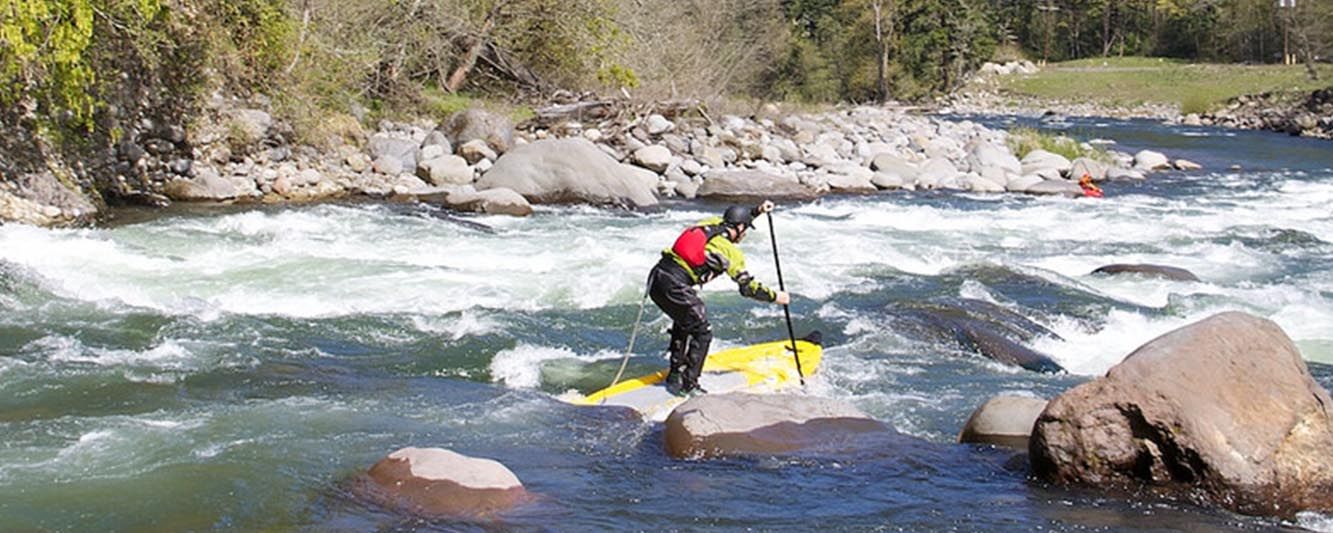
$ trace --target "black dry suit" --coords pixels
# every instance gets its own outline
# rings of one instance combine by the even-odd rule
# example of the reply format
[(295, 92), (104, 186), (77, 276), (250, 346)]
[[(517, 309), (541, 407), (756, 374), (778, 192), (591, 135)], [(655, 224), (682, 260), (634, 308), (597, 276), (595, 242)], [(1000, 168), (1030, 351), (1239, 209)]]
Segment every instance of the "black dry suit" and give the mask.
[(732, 227), (740, 231), (749, 225), (756, 213), (747, 210), (739, 212), (749, 216), (733, 216), (732, 210), (744, 208), (733, 207), (727, 214), (727, 218), (713, 217), (685, 230), (672, 247), (663, 251), (661, 259), (650, 273), (648, 281), (650, 297), (659, 308), (672, 319), (670, 347), (670, 367), (666, 386), (675, 394), (699, 389), (698, 381), (713, 337), (704, 306), (694, 287), (709, 282), (723, 272), (737, 283), (743, 296), (766, 302), (775, 301), (777, 294), (756, 280), (746, 271), (743, 253), (728, 237), (726, 229)]

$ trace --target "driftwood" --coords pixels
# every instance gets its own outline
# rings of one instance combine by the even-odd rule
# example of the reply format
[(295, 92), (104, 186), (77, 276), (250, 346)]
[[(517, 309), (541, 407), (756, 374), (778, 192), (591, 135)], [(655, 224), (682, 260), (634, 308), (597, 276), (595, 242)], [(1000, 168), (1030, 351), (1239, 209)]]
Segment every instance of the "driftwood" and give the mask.
[[(551, 127), (568, 121), (589, 122), (597, 122), (600, 128), (622, 132), (630, 129), (652, 114), (659, 114), (669, 119), (675, 119), (692, 113), (697, 113), (711, 122), (703, 105), (698, 100), (676, 100), (653, 102), (636, 102), (629, 99), (591, 99), (591, 95), (577, 95), (576, 101), (555, 104), (533, 110), (536, 116), (523, 125), (528, 128)], [(552, 99), (568, 98), (571, 94), (556, 94)]]

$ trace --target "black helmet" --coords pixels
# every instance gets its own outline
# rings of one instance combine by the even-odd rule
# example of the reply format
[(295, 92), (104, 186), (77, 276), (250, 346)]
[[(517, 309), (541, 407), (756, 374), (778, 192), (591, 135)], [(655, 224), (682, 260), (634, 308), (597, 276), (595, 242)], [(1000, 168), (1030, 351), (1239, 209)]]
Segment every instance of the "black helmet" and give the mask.
[(727, 208), (723, 216), (724, 224), (733, 227), (740, 229), (745, 229), (751, 226), (755, 215), (751, 209), (738, 205), (734, 205)]

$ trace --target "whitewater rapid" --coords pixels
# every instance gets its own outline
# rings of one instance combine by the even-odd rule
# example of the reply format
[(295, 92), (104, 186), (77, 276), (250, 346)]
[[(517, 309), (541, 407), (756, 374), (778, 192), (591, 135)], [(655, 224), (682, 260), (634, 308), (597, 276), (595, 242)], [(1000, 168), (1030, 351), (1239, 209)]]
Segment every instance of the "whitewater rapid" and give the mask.
[[(421, 526), (343, 497), (342, 484), (390, 451), (408, 445), (445, 447), (500, 460), (549, 499), (511, 521), (514, 528), (615, 528), (597, 517), (622, 516), (641, 529), (675, 529), (683, 512), (703, 528), (716, 515), (735, 528), (796, 529), (819, 511), (830, 529), (865, 528), (890, 522), (906, 529), (1084, 529), (1114, 520), (1120, 527), (1236, 527), (1236, 516), (1175, 504), (1144, 504), (1033, 487), (996, 452), (949, 445), (972, 409), (999, 392), (1049, 398), (1105, 371), (1134, 349), (1161, 334), (1222, 311), (1240, 310), (1271, 319), (1292, 337), (1322, 384), (1329, 384), (1333, 342), (1333, 161), (1273, 154), (1272, 145), (1327, 154), (1286, 137), (1248, 133), (1180, 138), (1204, 146), (1187, 155), (1212, 169), (1194, 174), (1160, 173), (1143, 182), (1108, 182), (1106, 200), (898, 191), (779, 206), (772, 220), (798, 335), (820, 328), (826, 343), (823, 362), (805, 392), (850, 401), (869, 415), (929, 444), (859, 463), (675, 463), (662, 456), (652, 425), (561, 404), (559, 394), (605, 387), (625, 354), (650, 267), (684, 226), (721, 212), (726, 204), (675, 201), (642, 213), (578, 206), (539, 206), (529, 218), (448, 215), (430, 207), (364, 203), (170, 210), (133, 223), (70, 230), (0, 225), (0, 463), (0, 529), (136, 529), (152, 522), (168, 529), (409, 529)], [(943, 343), (906, 334), (894, 311), (914, 303), (987, 300), (1053, 331), (1028, 343), (1069, 370), (1064, 374), (1034, 374)], [(718, 349), (785, 337), (781, 308), (743, 299), (728, 280), (717, 280), (704, 289)], [(648, 303), (626, 375), (660, 370), (669, 321)], [(762, 218), (741, 246), (750, 271), (763, 283), (776, 284), (768, 221)], [(1189, 269), (1200, 282), (1089, 274), (1110, 263), (1154, 263)], [(814, 508), (771, 506), (776, 483), (797, 492), (830, 494)], [(1328, 516), (1304, 514), (1297, 525), (1328, 530)], [(1129, 124), (1122, 133), (1161, 136), (1160, 127)], [(1274, 527), (1274, 522), (1246, 518), (1243, 527)], [(1247, 169), (1228, 170), (1229, 157), (1240, 157)]]
[[(638, 302), (646, 273), (681, 227), (710, 215), (721, 206), (682, 205), (652, 213), (631, 213), (583, 207), (545, 207), (529, 219), (481, 216), (470, 219), (495, 229), (489, 232), (417, 212), (376, 205), (326, 205), (308, 208), (257, 210), (201, 217), (171, 216), (145, 223), (106, 229), (49, 230), (17, 225), (0, 226), (0, 260), (21, 269), (57, 297), (107, 307), (213, 319), (224, 314), (324, 318), (364, 314), (410, 314), (422, 332), (464, 336), (500, 327), (487, 317), (497, 310), (591, 309)], [(882, 289), (900, 276), (936, 276), (967, 265), (996, 265), (1138, 306), (1172, 310), (1165, 316), (1114, 310), (1099, 329), (1058, 317), (1046, 324), (1065, 340), (1045, 339), (1038, 345), (1075, 373), (1100, 374), (1130, 350), (1157, 335), (1216, 312), (1237, 308), (1275, 320), (1301, 345), (1308, 360), (1333, 361), (1333, 272), (1325, 261), (1333, 233), (1333, 179), (1298, 175), (1246, 179), (1236, 173), (1206, 176), (1214, 185), (1210, 197), (1162, 197), (1139, 192), (1101, 201), (977, 195), (947, 202), (930, 193), (827, 199), (814, 204), (781, 206), (774, 218), (786, 281), (797, 298), (837, 304), (837, 295)], [(1200, 276), (1200, 282), (1088, 275), (1103, 264), (1141, 262), (1183, 267)], [(750, 272), (769, 284), (776, 284), (767, 224), (763, 219), (743, 244)], [(1276, 232), (1293, 232), (1307, 241), (1291, 246), (1263, 242)], [(955, 296), (996, 300), (984, 284), (971, 284)], [(705, 288), (706, 294), (734, 291), (721, 280)], [(450, 321), (438, 318), (454, 311), (465, 313)]]

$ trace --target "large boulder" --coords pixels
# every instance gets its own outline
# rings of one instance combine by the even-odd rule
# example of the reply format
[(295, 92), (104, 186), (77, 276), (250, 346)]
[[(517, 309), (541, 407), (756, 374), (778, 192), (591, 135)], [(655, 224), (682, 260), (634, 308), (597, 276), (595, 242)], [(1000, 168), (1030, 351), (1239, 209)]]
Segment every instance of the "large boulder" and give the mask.
[(272, 115), (264, 111), (256, 109), (234, 109), (229, 112), (229, 121), (227, 126), (233, 141), (243, 145), (248, 145), (257, 143), (265, 138), (273, 125)]
[(675, 408), (666, 420), (664, 433), (667, 454), (680, 458), (697, 458), (717, 456), (762, 454), (767, 455), (784, 454), (809, 449), (839, 448), (860, 434), (889, 432), (882, 423), (869, 418), (849, 403), (830, 399), (799, 395), (720, 394), (695, 397)]
[(440, 186), (459, 184), (468, 184), (472, 182), (474, 177), (474, 171), (463, 157), (452, 155), (446, 155), (423, 161), (418, 165), (416, 175), (422, 179), (433, 185)]
[(554, 203), (585, 202), (597, 204), (616, 204), (640, 207), (656, 205), (655, 189), (658, 177), (650, 171), (619, 163), (601, 151), (592, 143), (580, 137), (561, 139), (541, 140), (514, 148), (499, 158), (493, 167), (476, 182), (477, 189), (508, 188), (520, 194), (532, 203)]
[(97, 211), (97, 207), (81, 192), (66, 185), (50, 170), (40, 172), (5, 176), (0, 181), (0, 220), (13, 220), (42, 226), (65, 223), (81, 219), (90, 219)]
[(1047, 179), (1037, 183), (1035, 183), (1025, 188), (1022, 192), (1035, 195), (1052, 195), (1072, 197), (1079, 197), (1084, 195), (1082, 188), (1076, 183), (1067, 180), (1059, 179)]
[(672, 160), (672, 153), (667, 147), (659, 145), (649, 145), (635, 151), (631, 154), (631, 158), (634, 163), (655, 173), (660, 174), (666, 171), (670, 165)]
[(890, 153), (881, 153), (872, 157), (870, 163), (870, 168), (878, 172), (896, 175), (907, 182), (914, 182), (921, 170), (916, 164)]
[(699, 197), (732, 200), (769, 199), (776, 200), (811, 200), (818, 197), (818, 193), (815, 189), (796, 180), (755, 170), (740, 170), (736, 171), (711, 171), (707, 173), (697, 193)]
[(203, 166), (196, 169), (196, 175), (192, 178), (178, 178), (167, 183), (164, 188), (164, 192), (170, 199), (178, 201), (222, 201), (231, 200), (243, 194), (231, 181), (224, 178), (212, 167)]
[(1225, 507), (1241, 513), (1289, 517), (1302, 510), (1333, 511), (1333, 430), (1329, 413), (1333, 400), (1312, 378), (1300, 353), (1281, 328), (1271, 321), (1239, 312), (1226, 312), (1171, 332), (1138, 348), (1102, 377), (1074, 388), (1051, 401), (1034, 426), (1030, 449), (1033, 473), (1051, 482), (1119, 488), (1147, 486), (1163, 492), (1202, 495)]
[(502, 154), (514, 147), (514, 126), (511, 120), (502, 115), (479, 109), (469, 109), (453, 114), (440, 129), (446, 134), (455, 146), (461, 145), (473, 140), (481, 140), (498, 153)]
[(1064, 156), (1041, 149), (1037, 149), (1030, 152), (1024, 156), (1021, 162), (1022, 167), (1021, 174), (1037, 174), (1049, 179), (1057, 178), (1068, 172), (1072, 167), (1072, 162)]
[(873, 182), (875, 172), (865, 167), (851, 163), (846, 163), (830, 167), (825, 182), (831, 190), (840, 192), (861, 193), (870, 193), (878, 190)]
[(1070, 180), (1079, 180), (1085, 175), (1089, 175), (1093, 181), (1101, 181), (1106, 179), (1108, 169), (1107, 165), (1093, 159), (1081, 157), (1074, 160), (1069, 175)]
[(990, 444), (1024, 450), (1028, 449), (1029, 439), (1036, 420), (1047, 405), (1047, 400), (1025, 396), (1001, 395), (992, 398), (975, 410), (966, 422), (958, 437), (960, 443)]
[(1005, 185), (1006, 191), (1013, 192), (1026, 192), (1028, 188), (1043, 182), (1047, 180), (1035, 175), (1010, 175)]
[(1091, 274), (1115, 275), (1122, 274), (1137, 274), (1149, 277), (1156, 277), (1179, 281), (1201, 281), (1198, 277), (1190, 271), (1183, 268), (1151, 264), (1112, 264), (1096, 268)]
[(1106, 180), (1142, 180), (1146, 178), (1143, 172), (1135, 169), (1114, 167), (1107, 170)]
[[(367, 151), (376, 164), (381, 173), (392, 175), (407, 169), (417, 168), (419, 149), (419, 143), (409, 138), (403, 138), (385, 134), (378, 134), (371, 137), (367, 144)], [(386, 171), (379, 167), (390, 165), (391, 161), (399, 164), (398, 172)]]
[(453, 209), (490, 214), (497, 214), (515, 216), (530, 216), (533, 210), (531, 206), (519, 193), (503, 188), (497, 188), (480, 191), (473, 190), (469, 187), (463, 187), (450, 191), (444, 198), (444, 204)]
[(1171, 167), (1169, 159), (1162, 153), (1150, 150), (1142, 150), (1134, 155), (1134, 168), (1143, 171), (1148, 171), (1162, 169), (1167, 169)]
[(928, 160), (921, 168), (916, 181), (917, 185), (924, 189), (943, 188), (953, 188), (961, 173), (948, 159), (937, 158)]
[(1007, 149), (997, 145), (984, 142), (974, 142), (969, 145), (970, 150), (966, 161), (972, 171), (982, 174), (984, 169), (999, 169), (1016, 174), (1022, 174), (1022, 163)]
[(372, 497), (395, 506), (405, 506), (409, 512), (427, 515), (457, 517), (486, 517), (511, 509), (528, 499), (528, 494), (518, 478), (502, 464), (493, 460), (469, 457), (442, 448), (419, 448), (409, 447), (393, 452), (370, 468), (368, 474)]

